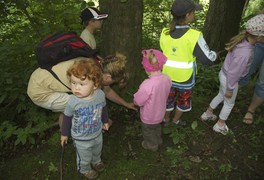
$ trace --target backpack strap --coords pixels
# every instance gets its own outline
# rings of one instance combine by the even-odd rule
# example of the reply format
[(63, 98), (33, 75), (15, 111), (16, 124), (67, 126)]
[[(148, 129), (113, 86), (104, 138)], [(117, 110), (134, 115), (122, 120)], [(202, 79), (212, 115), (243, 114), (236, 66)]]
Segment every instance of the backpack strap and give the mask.
[(44, 68), (51, 73), (55, 79), (56, 79), (69, 90), (71, 91), (71, 88), (70, 88), (62, 82), (54, 71), (53, 72), (51, 68)]

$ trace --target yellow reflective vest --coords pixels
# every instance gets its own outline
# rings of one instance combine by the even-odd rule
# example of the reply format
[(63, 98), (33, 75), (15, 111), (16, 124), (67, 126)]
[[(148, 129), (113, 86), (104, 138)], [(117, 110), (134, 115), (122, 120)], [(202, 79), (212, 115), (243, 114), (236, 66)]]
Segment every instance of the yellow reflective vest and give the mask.
[(162, 72), (167, 75), (173, 80), (171, 81), (180, 82), (184, 82), (188, 80), (189, 80), (193, 73), (195, 65), (196, 57), (193, 56), (193, 52), (196, 44), (200, 35), (201, 35), (201, 32), (193, 29), (189, 29), (183, 36), (177, 39), (172, 38), (169, 33), (169, 29), (165, 27), (162, 31), (160, 39), (160, 46), (165, 56), (168, 58), (165, 65), (164, 64)]

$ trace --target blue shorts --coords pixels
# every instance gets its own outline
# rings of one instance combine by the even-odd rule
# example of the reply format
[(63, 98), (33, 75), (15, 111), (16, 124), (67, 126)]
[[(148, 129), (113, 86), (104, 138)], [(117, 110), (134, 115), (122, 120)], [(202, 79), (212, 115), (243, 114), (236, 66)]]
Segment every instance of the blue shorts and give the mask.
[[(191, 106), (191, 99), (192, 89), (187, 90), (183, 89), (180, 89), (175, 87), (171, 87), (171, 88), (168, 99), (167, 100), (167, 105), (166, 110), (169, 111), (173, 111), (177, 103), (177, 109), (183, 112), (185, 112), (190, 111), (192, 107)], [(176, 98), (178, 95), (177, 102), (176, 104)]]

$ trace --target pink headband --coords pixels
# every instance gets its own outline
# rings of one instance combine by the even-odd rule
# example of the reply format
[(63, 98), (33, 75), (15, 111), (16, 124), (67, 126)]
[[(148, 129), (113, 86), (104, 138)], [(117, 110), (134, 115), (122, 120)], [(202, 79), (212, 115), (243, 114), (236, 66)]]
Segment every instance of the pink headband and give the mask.
[[(156, 71), (161, 70), (167, 59), (167, 57), (160, 51), (152, 49), (147, 49), (149, 50), (143, 50), (142, 53), (143, 57), (142, 64), (145, 70), (149, 72), (152, 71)], [(158, 62), (158, 66), (153, 66), (149, 61), (147, 58), (147, 55), (152, 51)]]

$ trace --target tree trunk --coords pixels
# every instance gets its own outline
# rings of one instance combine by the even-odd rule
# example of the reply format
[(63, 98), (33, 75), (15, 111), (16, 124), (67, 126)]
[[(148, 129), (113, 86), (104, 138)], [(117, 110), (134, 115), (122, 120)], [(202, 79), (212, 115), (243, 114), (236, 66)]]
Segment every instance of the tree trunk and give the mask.
[(240, 23), (243, 11), (246, 1), (247, 0), (210, 0), (209, 8), (207, 14), (203, 32), (206, 40), (210, 48), (216, 51), (224, 50), (225, 46), (226, 43), (229, 42), (230, 38), (238, 34), (240, 26)]
[(100, 54), (103, 56), (119, 52), (123, 54), (127, 57), (127, 70), (129, 74), (129, 79), (127, 88), (132, 87), (137, 82), (139, 74), (138, 71), (141, 67), (141, 56), (142, 34), (143, 6), (143, 0), (100, 0), (100, 10), (109, 14), (108, 19), (104, 21), (104, 24), (102, 28), (102, 33), (101, 37), (102, 43), (100, 49)]

